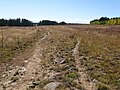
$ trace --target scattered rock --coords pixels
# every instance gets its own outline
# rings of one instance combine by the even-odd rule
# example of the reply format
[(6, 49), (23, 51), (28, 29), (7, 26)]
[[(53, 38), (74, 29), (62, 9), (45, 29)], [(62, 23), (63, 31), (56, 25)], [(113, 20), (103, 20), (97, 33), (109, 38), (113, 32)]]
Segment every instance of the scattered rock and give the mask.
[(8, 75), (6, 73), (2, 75), (2, 78), (4, 78)]
[(26, 61), (28, 60), (24, 61), (26, 63), (29, 61)]
[(61, 84), (58, 82), (52, 82), (50, 83), (46, 85), (45, 85), (43, 89), (46, 90), (56, 90), (56, 88)]
[(65, 58), (59, 57), (57, 57), (54, 61), (59, 64), (63, 64), (65, 62)]
[(40, 82), (38, 81), (34, 81), (31, 83), (35, 86), (38, 86)]
[(80, 56), (80, 60), (88, 60), (89, 58), (90, 57)]

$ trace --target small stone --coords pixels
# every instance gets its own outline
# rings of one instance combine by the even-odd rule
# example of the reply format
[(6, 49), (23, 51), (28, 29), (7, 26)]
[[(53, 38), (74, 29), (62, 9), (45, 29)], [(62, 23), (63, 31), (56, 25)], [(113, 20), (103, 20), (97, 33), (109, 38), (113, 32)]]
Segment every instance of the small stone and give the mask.
[(2, 77), (3, 78), (7, 76), (6, 74), (3, 74)]
[(50, 83), (46, 85), (45, 85), (43, 89), (46, 90), (56, 90), (56, 88), (61, 84), (58, 82), (52, 82)]
[(26, 63), (29, 61), (26, 61), (28, 60), (24, 61)]
[(88, 60), (89, 58), (90, 57), (80, 56), (80, 60)]
[(39, 81), (35, 81), (31, 83), (35, 86), (37, 86), (41, 83)]
[(56, 57), (58, 58), (54, 59), (54, 62), (59, 64), (63, 64), (65, 62), (65, 58), (61, 57)]

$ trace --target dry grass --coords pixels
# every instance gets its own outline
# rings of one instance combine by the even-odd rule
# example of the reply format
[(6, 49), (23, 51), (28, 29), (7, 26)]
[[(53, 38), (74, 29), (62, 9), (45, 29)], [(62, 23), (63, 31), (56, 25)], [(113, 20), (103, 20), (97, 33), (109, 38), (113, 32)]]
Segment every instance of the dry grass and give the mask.
[[(101, 82), (105, 86), (109, 88), (119, 90), (120, 88), (120, 37), (120, 28), (119, 26), (115, 26), (111, 27), (101, 26), (102, 27), (98, 29), (94, 27), (93, 30), (91, 27), (89, 31), (86, 27), (85, 30), (81, 31), (79, 27), (76, 29), (80, 31), (76, 31), (79, 33), (78, 36), (81, 43), (79, 50), (80, 52), (80, 56), (82, 56), (85, 58), (81, 58), (81, 59), (86, 67), (89, 75), (94, 79), (96, 79), (101, 85)], [(99, 84), (98, 87), (100, 86)], [(73, 28), (75, 28), (74, 26)], [(101, 88), (100, 90), (102, 90)]]
[[(60, 75), (55, 77), (55, 81), (59, 81), (63, 83), (61, 87), (60, 85), (60, 90), (65, 90), (69, 87), (71, 89), (74, 87), (79, 89), (83, 89), (83, 87), (81, 87), (81, 84), (75, 82), (76, 79), (79, 78), (78, 74), (78, 70), (76, 67), (75, 63), (75, 59), (72, 54), (76, 44), (77, 44), (77, 38), (80, 42), (79, 52), (80, 60), (80, 61), (85, 67), (88, 73), (95, 82), (97, 82), (98, 90), (110, 90), (108, 89), (115, 90), (119, 90), (120, 88), (120, 37), (120, 26), (94, 26), (90, 25), (86, 26), (87, 25), (79, 26), (48, 26), (40, 27), (20, 28), (0, 28), (0, 35), (4, 30), (4, 45), (3, 49), (2, 46), (0, 49), (2, 57), (0, 59), (3, 60), (14, 57), (15, 54), (16, 56), (16, 52), (23, 50), (28, 47), (34, 45), (34, 43), (45, 35), (45, 33), (49, 31), (50, 35), (46, 39), (44, 43), (42, 43), (45, 48), (43, 52), (42, 53), (42, 57), (43, 61), (41, 61), (41, 65), (42, 67), (45, 72), (43, 76), (43, 78), (51, 73), (60, 73)], [(41, 89), (46, 84), (51, 81), (47, 79), (42, 81), (41, 82), (39, 86)], [(61, 65), (59, 61), (60, 60), (62, 60), (60, 59), (64, 60)]]
[(0, 61), (4, 61), (9, 60), (16, 56), (17, 55), (21, 52), (22, 52), (27, 48), (28, 48), (33, 45), (34, 45), (34, 44), (38, 39), (43, 37), (44, 35), (44, 31), (40, 29), (42, 28), (40, 28), (38, 29), (34, 27), (30, 28), (26, 28), (10, 27), (2, 27), (4, 28), (0, 28)]

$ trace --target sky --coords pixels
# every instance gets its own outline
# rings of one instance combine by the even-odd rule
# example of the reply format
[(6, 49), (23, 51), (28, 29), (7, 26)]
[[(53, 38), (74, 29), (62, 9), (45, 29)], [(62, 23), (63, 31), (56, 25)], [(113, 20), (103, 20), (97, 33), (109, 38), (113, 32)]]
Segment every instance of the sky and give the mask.
[(120, 0), (0, 0), (0, 18), (6, 18), (4, 19), (15, 18), (23, 18), (28, 19), (34, 22), (38, 22), (42, 20), (51, 20), (59, 22), (64, 21), (68, 23), (89, 23), (91, 20), (96, 19), (102, 17), (120, 17)]

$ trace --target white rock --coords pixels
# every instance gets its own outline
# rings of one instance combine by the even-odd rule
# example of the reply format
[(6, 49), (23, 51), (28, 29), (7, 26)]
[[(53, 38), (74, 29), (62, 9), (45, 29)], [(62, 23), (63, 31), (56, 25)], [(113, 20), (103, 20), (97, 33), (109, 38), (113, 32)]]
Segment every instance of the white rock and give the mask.
[(50, 83), (46, 85), (45, 85), (43, 89), (46, 90), (56, 90), (56, 88), (61, 84), (58, 82), (52, 82)]
[(26, 63), (29, 61), (26, 61), (28, 60), (24, 61)]

